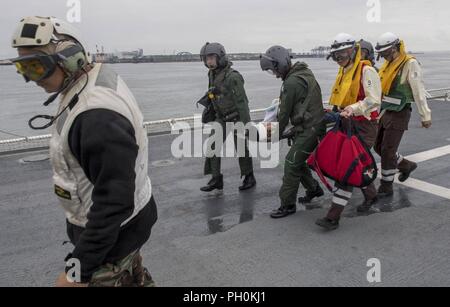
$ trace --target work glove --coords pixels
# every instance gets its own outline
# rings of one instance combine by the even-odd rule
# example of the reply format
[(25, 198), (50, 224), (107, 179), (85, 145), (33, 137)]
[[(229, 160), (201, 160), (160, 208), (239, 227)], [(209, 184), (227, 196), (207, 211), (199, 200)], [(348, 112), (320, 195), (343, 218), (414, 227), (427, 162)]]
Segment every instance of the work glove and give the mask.
[(423, 121), (422, 123), (422, 127), (427, 129), (431, 127), (432, 125), (432, 121)]

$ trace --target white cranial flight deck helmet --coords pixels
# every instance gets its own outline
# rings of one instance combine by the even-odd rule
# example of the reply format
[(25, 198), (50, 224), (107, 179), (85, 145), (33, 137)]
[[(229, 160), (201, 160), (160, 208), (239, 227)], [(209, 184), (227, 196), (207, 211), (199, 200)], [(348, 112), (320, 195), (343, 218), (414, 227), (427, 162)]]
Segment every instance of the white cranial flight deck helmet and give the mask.
[(13, 35), (11, 44), (13, 48), (37, 48), (42, 54), (19, 57), (11, 60), (16, 66), (18, 70), (27, 80), (38, 81), (50, 76), (53, 72), (56, 65), (59, 65), (70, 78), (77, 72), (90, 62), (90, 58), (77, 29), (70, 24), (54, 17), (44, 17), (32, 16), (24, 18), (20, 21)]
[(398, 45), (400, 42), (400, 40), (398, 36), (390, 32), (384, 33), (386, 34), (381, 35), (379, 39), (375, 48), (377, 53), (380, 53), (386, 51), (391, 48)]
[(69, 23), (60, 19), (53, 17), (47, 17), (32, 16), (21, 19), (14, 33), (12, 39), (12, 48), (27, 47), (35, 47), (48, 45), (52, 42), (57, 42), (63, 40), (66, 38), (70, 38), (74, 40), (82, 46), (87, 57), (87, 52), (79, 31)]
[[(85, 47), (82, 42), (81, 37), (77, 29), (70, 24), (54, 17), (44, 17), (32, 16), (21, 19), (13, 35), (11, 42), (13, 48), (30, 48), (35, 51), (10, 60), (15, 64), (18, 73), (22, 75), (27, 82), (31, 81), (38, 82), (48, 78), (52, 75), (58, 67), (64, 72), (65, 76), (63, 83), (56, 93), (49, 97), (44, 104), (46, 106), (52, 102), (83, 73), (86, 74), (86, 82), (82, 89), (72, 99), (68, 106), (78, 101), (78, 97), (85, 88), (88, 82), (88, 74), (86, 68), (90, 62), (90, 58)], [(33, 129), (44, 129), (50, 127), (54, 122), (62, 113), (56, 116), (39, 115), (32, 118), (29, 122), (29, 126)], [(39, 118), (50, 119), (49, 123), (40, 127), (32, 126), (32, 122)]]
[(352, 35), (345, 33), (339, 33), (334, 39), (331, 45), (331, 48), (330, 53), (327, 57), (327, 61), (328, 60), (332, 57), (334, 61), (337, 61), (336, 52), (348, 49), (354, 49), (356, 45), (356, 41), (354, 37)]
[(356, 42), (355, 38), (351, 35), (346, 33), (340, 33), (335, 37), (331, 46), (331, 53), (337, 52), (338, 51), (347, 49), (352, 48), (354, 47)]

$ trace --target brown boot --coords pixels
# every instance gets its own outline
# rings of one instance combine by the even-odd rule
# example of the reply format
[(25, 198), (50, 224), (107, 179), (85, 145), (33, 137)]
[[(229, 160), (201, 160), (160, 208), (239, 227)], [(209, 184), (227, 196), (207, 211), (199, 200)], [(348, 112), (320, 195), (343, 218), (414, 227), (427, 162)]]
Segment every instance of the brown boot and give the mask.
[(380, 198), (389, 197), (393, 195), (393, 182), (390, 182), (382, 180), (379, 182), (381, 183), (379, 188), (378, 191), (378, 197)]
[(361, 190), (363, 194), (365, 199), (363, 203), (357, 207), (357, 212), (362, 213), (368, 212), (371, 208), (372, 206), (378, 202), (377, 192), (374, 184), (373, 183), (366, 188)]
[(148, 271), (142, 264), (142, 257), (139, 253), (133, 260), (133, 286), (136, 287), (155, 287), (155, 284), (152, 278), (152, 277)]
[(339, 226), (339, 222), (341, 215), (345, 208), (345, 206), (338, 205), (333, 203), (326, 217), (321, 219), (316, 220), (316, 225), (317, 225), (324, 228), (329, 231), (337, 229)]
[(418, 166), (417, 163), (410, 161), (406, 159), (403, 159), (398, 165), (398, 170), (400, 171), (399, 180), (401, 182), (405, 182), (409, 177), (412, 172), (417, 169)]

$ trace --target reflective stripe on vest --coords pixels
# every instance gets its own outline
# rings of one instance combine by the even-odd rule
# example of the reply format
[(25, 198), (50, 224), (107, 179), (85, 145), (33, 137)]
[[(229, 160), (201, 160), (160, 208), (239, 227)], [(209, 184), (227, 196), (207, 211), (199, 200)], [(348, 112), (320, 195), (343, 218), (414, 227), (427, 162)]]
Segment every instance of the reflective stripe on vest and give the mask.
[(408, 82), (402, 84), (401, 82), (404, 66), (403, 66), (396, 77), (389, 93), (389, 95), (384, 96), (382, 99), (382, 104), (381, 109), (390, 111), (399, 112), (403, 110), (407, 106), (414, 102), (414, 98), (412, 90)]

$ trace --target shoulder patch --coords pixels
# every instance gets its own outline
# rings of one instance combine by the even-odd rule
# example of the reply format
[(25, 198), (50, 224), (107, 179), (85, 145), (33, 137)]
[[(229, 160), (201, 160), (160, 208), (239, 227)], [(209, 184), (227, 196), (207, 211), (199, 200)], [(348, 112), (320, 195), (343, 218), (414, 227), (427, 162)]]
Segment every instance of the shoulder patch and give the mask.
[(98, 86), (109, 88), (115, 91), (117, 90), (118, 78), (118, 74), (113, 70), (107, 66), (103, 64), (102, 65), (99, 72), (95, 85)]

